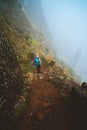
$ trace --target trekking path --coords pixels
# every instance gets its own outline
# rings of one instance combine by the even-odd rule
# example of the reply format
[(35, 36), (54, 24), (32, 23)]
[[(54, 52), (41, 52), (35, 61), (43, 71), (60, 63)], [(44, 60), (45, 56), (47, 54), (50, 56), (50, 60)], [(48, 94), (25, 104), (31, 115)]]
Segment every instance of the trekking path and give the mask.
[[(20, 130), (71, 130), (72, 126), (71, 120), (70, 113), (68, 109), (68, 106), (65, 100), (65, 97), (62, 91), (61, 89), (60, 91), (60, 86), (59, 86), (52, 82), (52, 76), (50, 76), (49, 72), (50, 72), (49, 68), (42, 68), (42, 74), (36, 74), (38, 73), (30, 74), (31, 80), (32, 78), (31, 87), (30, 85), (28, 89), (29, 93), (29, 97), (26, 102), (27, 102), (27, 104), (24, 112), (21, 116), (18, 121), (18, 124), (17, 129)], [(60, 82), (59, 85), (61, 85)]]

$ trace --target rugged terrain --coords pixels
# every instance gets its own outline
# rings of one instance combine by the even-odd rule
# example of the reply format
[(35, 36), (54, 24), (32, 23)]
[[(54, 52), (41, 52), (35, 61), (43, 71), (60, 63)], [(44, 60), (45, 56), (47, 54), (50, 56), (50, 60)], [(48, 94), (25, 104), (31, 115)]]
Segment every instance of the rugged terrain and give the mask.
[[(60, 64), (60, 61), (56, 63), (53, 53), (49, 49), (47, 45), (46, 41), (42, 34), (33, 22), (26, 17), (25, 12), (21, 4), (16, 0), (0, 0), (0, 130), (44, 130), (83, 130), (87, 129), (86, 121), (87, 115), (87, 90), (86, 85), (81, 86), (80, 83), (77, 83), (77, 78), (75, 74), (70, 70)], [(41, 70), (41, 74), (37, 74), (34, 67), (33, 62), (34, 56), (38, 51), (42, 61)]]

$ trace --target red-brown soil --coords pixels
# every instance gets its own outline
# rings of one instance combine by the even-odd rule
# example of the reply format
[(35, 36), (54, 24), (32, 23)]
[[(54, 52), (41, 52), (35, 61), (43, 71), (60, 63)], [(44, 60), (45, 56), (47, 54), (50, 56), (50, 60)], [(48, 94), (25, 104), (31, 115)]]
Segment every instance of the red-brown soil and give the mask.
[(27, 86), (28, 94), (29, 96), (26, 101), (26, 106), (24, 112), (22, 113), (17, 121), (16, 129), (14, 130), (87, 130), (87, 122), (86, 124), (87, 118), (87, 90), (81, 87), (81, 86), (74, 82), (74, 80), (69, 78), (69, 76), (64, 74), (62, 69), (61, 68), (55, 69), (55, 67), (47, 68), (48, 67), (43, 67), (42, 70), (42, 74), (33, 73), (33, 78), (30, 79), (33, 79), (30, 86)]
[(72, 128), (70, 113), (68, 109), (68, 104), (66, 103), (66, 99), (68, 94), (66, 90), (65, 92), (65, 89), (60, 89), (60, 87), (51, 82), (50, 78), (48, 77), (48, 73), (46, 69), (43, 72), (43, 74), (34, 74), (34, 77), (31, 86), (30, 85), (28, 92), (29, 90), (29, 97), (26, 102), (26, 107), (24, 111), (20, 117), (18, 121), (18, 124), (16, 129), (21, 130), (56, 130), (70, 130), (70, 128)]

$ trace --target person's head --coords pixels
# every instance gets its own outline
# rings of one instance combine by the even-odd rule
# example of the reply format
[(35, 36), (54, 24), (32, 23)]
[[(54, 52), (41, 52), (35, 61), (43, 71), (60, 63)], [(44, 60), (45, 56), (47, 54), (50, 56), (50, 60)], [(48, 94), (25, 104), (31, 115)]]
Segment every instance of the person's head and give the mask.
[(37, 52), (36, 57), (39, 57), (39, 54)]

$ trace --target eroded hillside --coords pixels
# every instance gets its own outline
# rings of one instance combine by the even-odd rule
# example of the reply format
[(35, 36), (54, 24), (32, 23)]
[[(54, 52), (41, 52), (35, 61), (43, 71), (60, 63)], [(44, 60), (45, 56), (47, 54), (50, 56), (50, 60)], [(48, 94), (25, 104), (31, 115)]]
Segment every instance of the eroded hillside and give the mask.
[(3, 0), (5, 1), (0, 0), (0, 129), (10, 129), (12, 130), (14, 128), (15, 120), (19, 114), (20, 112), (24, 107), (25, 102), (27, 95), (26, 87), (25, 87), (27, 83), (24, 76), (23, 76), (27, 71), (31, 72), (34, 71), (34, 68), (31, 63), (34, 57), (34, 55), (38, 50), (42, 55), (44, 54), (42, 50), (46, 51), (45, 46), (40, 42), (44, 41), (42, 34), (40, 34), (37, 28), (33, 26), (33, 23), (31, 24), (24, 13), (21, 6), (18, 2), (17, 0), (12, 1), (10, 0), (9, 1)]
[[(71, 76), (65, 68), (63, 68), (60, 64), (56, 64), (54, 57), (52, 53), (48, 48), (45, 40), (42, 34), (38, 30), (36, 26), (26, 17), (25, 12), (23, 8), (17, 0), (0, 0), (0, 130), (34, 130), (32, 129), (39, 130), (59, 130), (57, 129), (64, 130), (79, 130), (86, 127), (87, 128), (85, 120), (82, 120), (84, 115), (86, 120), (87, 111), (86, 113), (86, 88), (81, 88), (79, 84), (74, 81), (73, 74), (71, 78)], [(33, 58), (38, 51), (42, 61), (41, 70), (41, 74), (37, 74), (35, 70), (33, 63)], [(80, 126), (79, 121), (81, 124)]]

